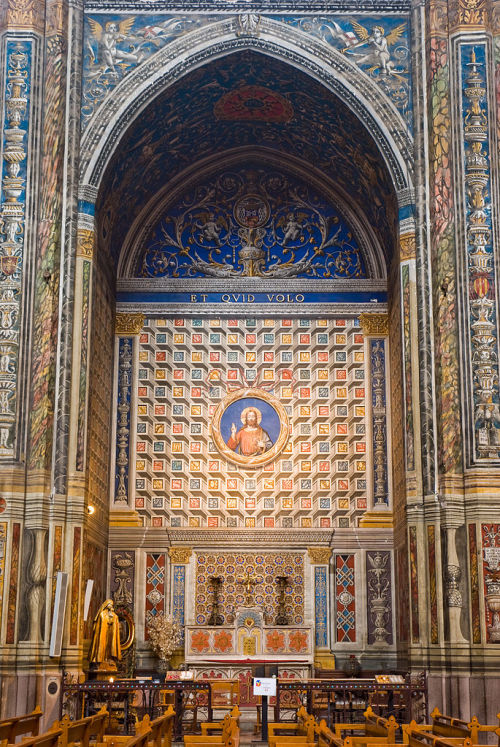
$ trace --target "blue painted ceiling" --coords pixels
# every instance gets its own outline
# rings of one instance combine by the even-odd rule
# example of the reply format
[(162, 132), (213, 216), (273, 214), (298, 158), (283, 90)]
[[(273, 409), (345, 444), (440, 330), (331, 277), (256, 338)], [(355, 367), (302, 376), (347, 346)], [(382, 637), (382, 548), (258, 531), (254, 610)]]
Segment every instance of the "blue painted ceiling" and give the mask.
[(164, 188), (175, 177), (208, 157), (217, 156), (219, 169), (226, 151), (235, 148), (266, 148), (286, 159), (289, 155), (302, 160), (306, 174), (311, 164), (348, 195), (353, 209), (367, 218), (388, 258), (392, 253), (397, 213), (395, 197), (388, 171), (374, 142), (366, 128), (338, 98), (321, 84), (291, 65), (256, 52), (242, 51), (220, 58), (190, 73), (159, 96), (138, 116), (123, 138), (109, 165), (101, 186), (97, 209), (100, 227), (100, 241), (106, 243), (116, 262), (128, 231), (133, 222)]

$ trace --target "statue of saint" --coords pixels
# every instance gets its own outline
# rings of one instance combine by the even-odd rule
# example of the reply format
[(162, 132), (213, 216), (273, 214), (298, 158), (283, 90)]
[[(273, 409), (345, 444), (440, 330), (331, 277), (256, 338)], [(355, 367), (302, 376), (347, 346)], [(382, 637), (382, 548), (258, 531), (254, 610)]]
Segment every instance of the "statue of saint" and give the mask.
[(114, 659), (121, 660), (120, 630), (119, 619), (114, 610), (113, 599), (107, 599), (100, 607), (94, 619), (91, 644), (89, 654), (89, 661), (95, 663), (110, 662)]
[(231, 424), (231, 435), (227, 442), (227, 446), (237, 452), (245, 456), (256, 456), (264, 453), (272, 447), (273, 443), (269, 435), (260, 425), (262, 415), (259, 409), (255, 407), (246, 407), (241, 414), (241, 421), (244, 426), (237, 431), (235, 423)]

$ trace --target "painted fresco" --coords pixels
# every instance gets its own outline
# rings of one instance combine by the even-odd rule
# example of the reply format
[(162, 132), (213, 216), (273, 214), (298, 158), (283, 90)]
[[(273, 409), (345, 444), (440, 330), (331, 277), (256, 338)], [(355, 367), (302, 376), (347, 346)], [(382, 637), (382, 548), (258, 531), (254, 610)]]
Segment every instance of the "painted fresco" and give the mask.
[(429, 587), (428, 591), (429, 595), (430, 623), (431, 621), (430, 634), (430, 642), (436, 645), (439, 641), (438, 614), (437, 603), (437, 580), (436, 557), (436, 533), (434, 525), (427, 525), (427, 532), (428, 559), (429, 565)]
[(500, 607), (498, 603), (500, 596), (500, 524), (482, 524), (481, 528), (485, 606), (485, 618), (488, 643), (500, 643)]
[(451, 136), (449, 70), (446, 10), (439, 6), (432, 17), (435, 24), (428, 42), (430, 101), (431, 106), (430, 159), (431, 196), (430, 203), (431, 221), (431, 248), (433, 268), (434, 304), (435, 357), (438, 405), (441, 416), (438, 420), (439, 435), (438, 450), (440, 471), (445, 472), (460, 469), (462, 460), (460, 411), (455, 404), (460, 401), (458, 353), (457, 343), (458, 337), (456, 301), (456, 271), (451, 159)]
[[(85, 18), (82, 124), (83, 129), (107, 96), (125, 76), (165, 45), (202, 26), (223, 20), (225, 16), (209, 15), (181, 15), (151, 14), (121, 15), (88, 13)], [(380, 18), (361, 16), (337, 16), (333, 19), (322, 16), (294, 16), (271, 15), (271, 19), (293, 26), (308, 35), (315, 37), (342, 54), (379, 85), (387, 97), (401, 112), (411, 127), (409, 59), (408, 43), (410, 31), (407, 19), (400, 16), (385, 16), (381, 24)], [(260, 16), (246, 14), (239, 17), (240, 33), (247, 31), (259, 34)]]
[(16, 642), (16, 618), (19, 577), (20, 544), (21, 530), (21, 525), (17, 522), (12, 524), (12, 535), (10, 553), (10, 573), (8, 599), (6, 635), (5, 641), (8, 645)]
[[(124, 138), (111, 163), (100, 191), (98, 212), (105, 217), (101, 230), (101, 240), (117, 254), (134, 219), (149, 200), (165, 187), (165, 177), (172, 179), (198, 159), (239, 147), (249, 149), (256, 147), (298, 158), (305, 164), (312, 164), (349, 196), (353, 206), (359, 205), (388, 255), (394, 243), (396, 219), (393, 191), (387, 171), (380, 158), (379, 151), (365, 127), (339, 99), (319, 83), (289, 65), (259, 54), (245, 51), (222, 58), (192, 72), (159, 95), (141, 114)], [(275, 122), (273, 115), (261, 121), (248, 120), (245, 108), (237, 119), (223, 120), (216, 117), (218, 103), (230, 92), (237, 92), (249, 85), (259, 85), (268, 89), (270, 79), (273, 83), (272, 91), (292, 103), (295, 115), (290, 122)]]
[(336, 615), (336, 637), (337, 643), (352, 643), (356, 642), (356, 599), (355, 576), (355, 556), (352, 554), (338, 555), (335, 556), (335, 593)]
[[(162, 318), (146, 320), (138, 342), (138, 365), (133, 384), (137, 403), (136, 430), (129, 453), (135, 453), (133, 495), (127, 496), (147, 525), (176, 527), (323, 528), (354, 525), (367, 507), (366, 408), (364, 337), (356, 319), (242, 319)], [(222, 436), (230, 440), (233, 422), (237, 435), (245, 398), (252, 402), (257, 391), (259, 402), (271, 402), (269, 414), (262, 419), (270, 441), (277, 438), (277, 444), (257, 457), (244, 457), (229, 449)], [(220, 414), (224, 412), (228, 396), (241, 410), (229, 413), (227, 422), (220, 431)], [(131, 468), (125, 462), (117, 465), (117, 475)], [(283, 431), (285, 436), (281, 451), (276, 450)], [(285, 430), (282, 426), (285, 417), (289, 424)]]
[(237, 278), (243, 276), (255, 276), (278, 279), (300, 277), (323, 278), (351, 278), (366, 277), (365, 262), (353, 229), (337, 208), (306, 184), (275, 169), (249, 168), (246, 161), (244, 165), (211, 177), (207, 183), (197, 185), (166, 209), (163, 216), (140, 241), (144, 247), (137, 258), (133, 274), (140, 277), (210, 277)]
[(196, 556), (195, 620), (197, 625), (207, 625), (212, 608), (213, 596), (213, 586), (209, 581), (215, 574), (223, 579), (220, 589), (219, 596), (221, 615), (225, 625), (233, 622), (236, 609), (246, 603), (245, 582), (247, 578), (252, 579), (251, 583), (259, 585), (253, 594), (253, 603), (261, 607), (268, 624), (272, 624), (278, 614), (276, 578), (277, 573), (288, 577), (288, 584), (285, 589), (285, 612), (291, 624), (304, 625), (304, 558), (302, 554), (291, 552), (267, 552), (260, 554), (244, 552), (238, 554), (230, 553), (211, 554), (202, 552)]
[(472, 635), (473, 644), (481, 644), (482, 640), (481, 627), (480, 598), (479, 573), (479, 558), (477, 536), (477, 529), (476, 524), (468, 524), (469, 554), (470, 591), (471, 601)]
[(58, 299), (62, 196), (61, 183), (64, 150), (65, 90), (65, 52), (62, 37), (51, 29), (51, 34), (46, 41), (46, 66), (44, 72), (45, 108), (43, 122), (43, 153), (42, 158), (43, 180), (41, 184), (39, 214), (42, 219), (39, 223), (35, 283), (35, 306), (32, 324), (32, 338), (38, 341), (33, 350), (31, 375), (34, 383), (31, 396), (31, 439), (30, 468), (42, 468), (50, 464), (52, 448), (51, 442), (53, 422), (55, 387), (55, 363), (59, 317)]

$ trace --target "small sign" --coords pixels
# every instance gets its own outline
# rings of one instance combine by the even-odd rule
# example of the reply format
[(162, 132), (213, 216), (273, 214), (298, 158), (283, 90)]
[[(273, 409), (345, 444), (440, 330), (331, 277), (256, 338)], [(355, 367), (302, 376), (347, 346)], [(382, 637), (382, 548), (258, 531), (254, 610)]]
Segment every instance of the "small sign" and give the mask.
[(253, 678), (253, 694), (259, 696), (276, 696), (276, 678)]

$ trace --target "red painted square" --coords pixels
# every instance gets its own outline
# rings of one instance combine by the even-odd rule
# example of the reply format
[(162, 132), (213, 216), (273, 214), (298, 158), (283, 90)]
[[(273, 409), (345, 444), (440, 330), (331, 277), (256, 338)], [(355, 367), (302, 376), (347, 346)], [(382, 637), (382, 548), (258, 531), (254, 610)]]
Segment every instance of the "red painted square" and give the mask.
[(166, 361), (166, 352), (164, 351), (157, 351), (155, 356), (155, 360), (160, 362), (165, 361)]

